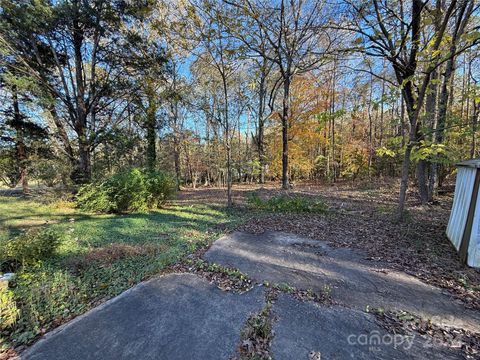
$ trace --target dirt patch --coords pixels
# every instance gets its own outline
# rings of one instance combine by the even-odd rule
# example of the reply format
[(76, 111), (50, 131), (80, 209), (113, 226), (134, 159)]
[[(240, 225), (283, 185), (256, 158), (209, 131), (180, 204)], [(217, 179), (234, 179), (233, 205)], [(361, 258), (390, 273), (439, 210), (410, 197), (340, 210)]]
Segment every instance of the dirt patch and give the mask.
[[(150, 245), (140, 245), (118, 244), (113, 243), (102, 247), (94, 248), (82, 256), (78, 256), (68, 259), (68, 263), (67, 266), (75, 272), (79, 272), (93, 264), (100, 266), (108, 266), (117, 260), (130, 257), (146, 255), (151, 255), (158, 251), (162, 251), (162, 247)], [(165, 246), (165, 251), (169, 247)]]

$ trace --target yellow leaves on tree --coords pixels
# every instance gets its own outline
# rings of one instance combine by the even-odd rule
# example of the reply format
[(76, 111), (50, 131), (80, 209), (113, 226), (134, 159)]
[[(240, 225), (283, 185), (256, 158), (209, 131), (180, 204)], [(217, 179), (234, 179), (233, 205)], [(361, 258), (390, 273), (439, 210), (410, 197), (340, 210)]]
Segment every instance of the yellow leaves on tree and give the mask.
[[(298, 177), (307, 178), (313, 174), (316, 165), (315, 160), (321, 152), (326, 146), (326, 140), (322, 131), (318, 115), (327, 110), (328, 105), (327, 100), (327, 89), (316, 83), (314, 77), (309, 75), (295, 77), (292, 82), (290, 102), (289, 127), (289, 172), (293, 180)], [(282, 144), (280, 114), (274, 113), (271, 117), (272, 125), (266, 135), (268, 147), (268, 153), (270, 154), (269, 171), (272, 176), (280, 177), (282, 170)]]

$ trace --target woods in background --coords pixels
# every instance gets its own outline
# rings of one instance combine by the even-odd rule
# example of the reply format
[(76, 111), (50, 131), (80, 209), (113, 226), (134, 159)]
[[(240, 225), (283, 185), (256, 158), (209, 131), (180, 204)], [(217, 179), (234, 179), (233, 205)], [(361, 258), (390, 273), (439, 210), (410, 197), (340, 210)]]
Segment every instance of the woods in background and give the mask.
[(281, 180), (283, 189), (290, 188), (291, 182), (305, 180), (331, 182), (383, 176), (401, 178), (398, 215), (402, 216), (409, 184), (413, 180), (421, 202), (432, 201), (438, 189), (453, 174), (455, 161), (479, 156), (477, 123), (480, 112), (479, 3), (473, 0), (392, 1), (255, 0), (153, 0), (140, 2), (91, 0), (33, 1), (0, 0), (0, 112), (0, 177), (5, 185), (28, 187), (28, 179), (36, 179), (50, 186), (61, 183), (68, 186), (105, 178), (125, 168), (137, 166), (171, 171), (179, 186), (220, 185), (228, 188), (228, 205), (232, 203), (232, 183)]

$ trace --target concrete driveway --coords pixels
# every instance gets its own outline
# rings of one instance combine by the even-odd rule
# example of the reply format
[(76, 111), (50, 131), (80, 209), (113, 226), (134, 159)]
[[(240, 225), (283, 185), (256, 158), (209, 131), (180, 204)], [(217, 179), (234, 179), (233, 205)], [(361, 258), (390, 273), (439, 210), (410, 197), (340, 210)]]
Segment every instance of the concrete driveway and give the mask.
[(229, 359), (239, 356), (237, 350), (245, 323), (252, 314), (259, 313), (265, 305), (265, 292), (264, 281), (287, 284), (298, 289), (311, 289), (316, 292), (329, 291), (335, 304), (329, 305), (300, 300), (282, 292), (272, 306), (273, 339), (270, 351), (274, 359), (463, 359), (461, 349), (441, 345), (420, 334), (391, 334), (377, 323), (373, 314), (365, 312), (367, 308), (380, 307), (387, 310), (404, 310), (431, 321), (440, 326), (452, 326), (480, 333), (480, 318), (478, 313), (466, 309), (449, 295), (406, 274), (388, 270), (380, 264), (364, 260), (364, 255), (349, 249), (331, 248), (325, 243), (283, 233), (271, 232), (258, 235), (235, 232), (216, 241), (204, 256), (205, 260), (225, 266), (237, 268), (257, 281), (251, 290), (241, 294), (220, 290), (217, 286), (194, 274), (168, 274), (138, 285), (106, 303), (50, 333), (22, 354), (23, 359)]

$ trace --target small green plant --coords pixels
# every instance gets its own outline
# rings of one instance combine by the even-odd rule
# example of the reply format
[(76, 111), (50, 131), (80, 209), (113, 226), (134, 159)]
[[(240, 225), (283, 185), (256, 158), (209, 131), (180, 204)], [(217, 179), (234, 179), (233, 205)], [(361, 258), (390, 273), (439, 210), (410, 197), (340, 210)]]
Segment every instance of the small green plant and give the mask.
[[(196, 269), (214, 273), (218, 273), (242, 280), (248, 279), (248, 276), (239, 270), (234, 268), (225, 267), (216, 263), (209, 263), (201, 259), (199, 259), (193, 264)], [(189, 260), (187, 263), (192, 264)]]
[(0, 330), (3, 330), (15, 324), (16, 321), (19, 314), (19, 310), (17, 308), (13, 292), (7, 289), (0, 289)]
[(172, 176), (164, 172), (158, 171), (146, 171), (136, 168), (118, 173), (103, 182), (88, 184), (79, 189), (76, 199), (77, 206), (83, 210), (92, 212), (103, 213), (117, 213), (137, 211), (144, 211), (161, 207), (167, 200), (172, 198), (176, 189), (176, 184)]
[(1, 249), (2, 258), (0, 258), (2, 270), (15, 271), (21, 266), (28, 265), (32, 265), (49, 258), (54, 255), (64, 238), (62, 234), (55, 230), (47, 228), (43, 228), (41, 229), (31, 229), (18, 236), (11, 239), (2, 244)]
[(321, 200), (317, 198), (312, 198), (295, 195), (291, 196), (287, 195), (274, 196), (266, 200), (261, 199), (256, 193), (251, 193), (247, 199), (248, 203), (254, 208), (261, 210), (275, 212), (309, 213), (325, 213), (328, 209), (326, 204)]
[(292, 286), (287, 283), (279, 283), (273, 285), (273, 288), (289, 294), (291, 294), (295, 292), (296, 288)]
[(253, 329), (256, 336), (260, 338), (267, 338), (270, 336), (271, 332), (271, 325), (269, 321), (267, 321), (265, 314), (261, 314), (261, 316), (253, 318), (251, 322), (251, 325)]
[(380, 316), (384, 316), (385, 314), (385, 309), (383, 307), (380, 307), (372, 309), (373, 312)]
[[(271, 313), (272, 304), (268, 301), (260, 312), (251, 316), (248, 320), (241, 334), (242, 344), (240, 347), (240, 359), (244, 360), (270, 360), (272, 359), (270, 351), (270, 347), (273, 336), (273, 327)], [(250, 344), (249, 346), (245, 346), (245, 344)]]
[(332, 288), (330, 284), (324, 284), (322, 287), (322, 292), (325, 297), (329, 297), (331, 296)]
[(396, 314), (397, 318), (402, 321), (411, 321), (415, 320), (415, 316), (410, 313), (406, 311), (398, 311)]

